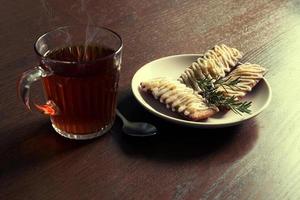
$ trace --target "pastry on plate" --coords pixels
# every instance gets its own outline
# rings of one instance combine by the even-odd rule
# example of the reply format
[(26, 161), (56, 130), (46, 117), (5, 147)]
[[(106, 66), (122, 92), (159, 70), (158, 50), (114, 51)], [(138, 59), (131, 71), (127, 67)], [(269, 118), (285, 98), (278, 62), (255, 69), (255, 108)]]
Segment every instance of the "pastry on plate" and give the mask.
[(180, 76), (178, 80), (183, 83), (197, 91), (201, 91), (197, 83), (197, 80), (206, 79), (204, 78), (214, 79), (218, 79), (226, 76), (237, 64), (242, 57), (242, 53), (238, 50), (234, 48), (229, 47), (223, 44), (221, 45), (216, 45), (212, 49), (207, 51), (204, 55), (200, 57), (188, 67), (185, 70)]
[[(248, 92), (250, 92), (255, 85), (262, 79), (266, 71), (266, 69), (260, 65), (248, 63), (246, 63), (238, 66), (230, 73), (225, 77), (223, 78), (222, 85), (216, 85), (218, 91), (222, 91), (225, 96), (234, 96), (240, 99), (245, 96)], [(234, 86), (230, 86), (230, 82), (232, 82), (233, 81), (237, 81), (237, 82)]]
[(184, 84), (176, 80), (171, 80), (164, 78), (157, 78), (146, 81), (140, 83), (140, 89), (145, 92), (151, 93), (155, 99), (158, 99), (161, 103), (165, 104), (167, 108), (171, 109), (171, 110), (180, 114), (189, 120), (196, 121), (200, 121), (206, 119), (214, 114), (219, 111), (217, 107), (208, 105), (203, 97), (196, 92), (191, 88), (188, 87)]

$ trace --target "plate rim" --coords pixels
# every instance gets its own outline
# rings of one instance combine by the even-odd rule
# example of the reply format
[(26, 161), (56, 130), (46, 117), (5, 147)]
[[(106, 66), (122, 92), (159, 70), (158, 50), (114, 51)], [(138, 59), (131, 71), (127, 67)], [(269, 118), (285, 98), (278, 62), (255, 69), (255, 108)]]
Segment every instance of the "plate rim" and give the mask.
[(263, 82), (266, 86), (268, 93), (267, 99), (264, 103), (262, 107), (259, 108), (256, 112), (244, 117), (239, 120), (235, 121), (219, 123), (207, 122), (199, 122), (191, 121), (183, 119), (175, 118), (162, 113), (153, 108), (153, 107), (146, 102), (145, 103), (141, 102), (139, 98), (143, 98), (141, 94), (139, 94), (140, 97), (137, 96), (139, 92), (139, 88), (134, 85), (135, 80), (138, 75), (146, 66), (154, 63), (155, 62), (176, 57), (181, 57), (200, 56), (204, 54), (178, 54), (176, 55), (172, 55), (159, 58), (151, 61), (141, 66), (135, 73), (132, 79), (131, 80), (131, 90), (135, 98), (139, 103), (144, 108), (154, 115), (170, 122), (187, 126), (202, 128), (210, 128), (225, 127), (232, 126), (238, 124), (239, 124), (256, 116), (262, 112), (263, 110), (267, 108), (271, 101), (272, 97), (272, 92), (271, 87), (266, 78), (264, 76), (262, 79), (259, 84)]

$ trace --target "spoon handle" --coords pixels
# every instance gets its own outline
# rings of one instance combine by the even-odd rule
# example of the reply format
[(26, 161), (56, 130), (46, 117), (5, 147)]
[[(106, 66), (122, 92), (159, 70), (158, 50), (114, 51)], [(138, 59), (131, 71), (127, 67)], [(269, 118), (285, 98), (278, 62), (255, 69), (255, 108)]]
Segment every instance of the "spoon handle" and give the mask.
[(128, 121), (123, 115), (122, 115), (118, 109), (116, 109), (116, 113), (119, 118), (121, 118), (121, 119), (125, 125), (125, 122), (127, 125)]

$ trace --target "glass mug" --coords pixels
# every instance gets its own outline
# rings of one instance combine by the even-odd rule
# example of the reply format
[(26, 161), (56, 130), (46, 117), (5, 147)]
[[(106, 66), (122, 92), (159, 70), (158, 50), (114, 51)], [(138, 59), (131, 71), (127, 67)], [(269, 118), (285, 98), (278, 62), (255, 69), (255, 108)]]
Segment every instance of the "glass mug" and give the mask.
[[(118, 34), (106, 28), (91, 26), (86, 27), (74, 26), (65, 26), (46, 33), (38, 38), (34, 46), (35, 51), (39, 59), (39, 66), (33, 68), (28, 70), (23, 73), (18, 84), (20, 97), (27, 107), (29, 109), (35, 108), (39, 111), (50, 116), (52, 125), (56, 132), (65, 137), (72, 139), (90, 139), (102, 135), (112, 127), (115, 117), (116, 100), (121, 63), (122, 49), (122, 39)], [(30, 88), (31, 84), (41, 79), (47, 103), (44, 105), (38, 105), (30, 100)]]

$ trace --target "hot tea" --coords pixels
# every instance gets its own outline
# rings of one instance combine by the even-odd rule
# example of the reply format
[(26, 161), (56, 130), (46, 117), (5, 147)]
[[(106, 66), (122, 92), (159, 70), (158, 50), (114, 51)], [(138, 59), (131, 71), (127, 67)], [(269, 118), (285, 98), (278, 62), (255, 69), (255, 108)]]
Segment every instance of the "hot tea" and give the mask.
[[(40, 64), (23, 72), (18, 83), (19, 95), (26, 107), (30, 110), (36, 109), (42, 113), (50, 116), (52, 125), (56, 132), (65, 137), (78, 140), (91, 139), (102, 135), (110, 129), (113, 123), (115, 116), (116, 99), (123, 44), (120, 36), (112, 30), (103, 27), (78, 25), (76, 26), (64, 26), (48, 32), (39, 37), (35, 43), (34, 48)], [(37, 104), (31, 96), (31, 85), (42, 79), (45, 96), (47, 100), (47, 104)]]
[(120, 67), (114, 58), (114, 50), (104, 47), (90, 45), (86, 46), (82, 45), (78, 46), (70, 46), (56, 49), (48, 52), (44, 55), (45, 59), (42, 59), (42, 68), (51, 69), (53, 75), (43, 78), (43, 84), (45, 91), (46, 99), (54, 101), (60, 112), (56, 115), (50, 117), (54, 128), (68, 133), (79, 134), (87, 134), (99, 131), (112, 125), (115, 116), (116, 96), (118, 86), (119, 72)]

